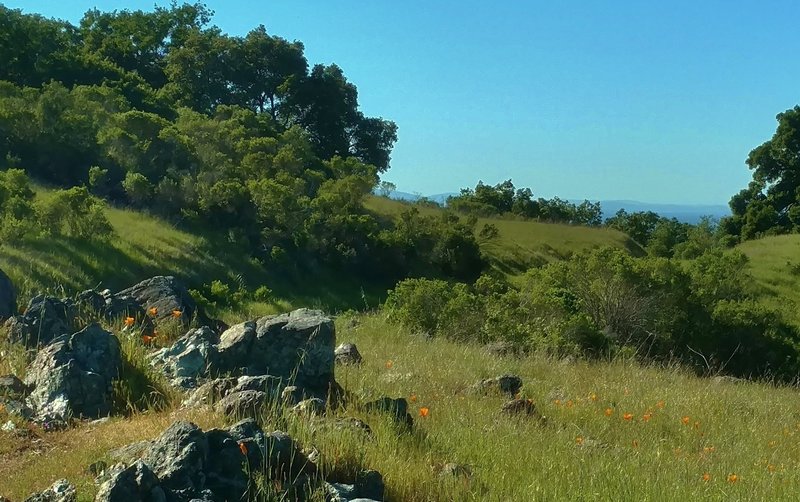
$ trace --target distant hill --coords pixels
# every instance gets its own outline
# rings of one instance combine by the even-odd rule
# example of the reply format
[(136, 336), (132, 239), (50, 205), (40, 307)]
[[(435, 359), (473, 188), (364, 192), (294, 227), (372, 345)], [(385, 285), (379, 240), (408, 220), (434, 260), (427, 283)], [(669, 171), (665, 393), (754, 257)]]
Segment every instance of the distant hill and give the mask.
[[(718, 219), (730, 215), (730, 209), (725, 205), (701, 205), (663, 204), (624, 200), (600, 200), (604, 218), (611, 218), (619, 209), (624, 209), (628, 212), (651, 211), (668, 218), (675, 218), (682, 222), (696, 224), (702, 217), (707, 216)], [(388, 197), (396, 200), (415, 201), (423, 197), (441, 204), (445, 204), (448, 197), (458, 195), (457, 191), (424, 196), (419, 194), (397, 191), (392, 191)], [(573, 199), (569, 202), (582, 202), (582, 200)]]

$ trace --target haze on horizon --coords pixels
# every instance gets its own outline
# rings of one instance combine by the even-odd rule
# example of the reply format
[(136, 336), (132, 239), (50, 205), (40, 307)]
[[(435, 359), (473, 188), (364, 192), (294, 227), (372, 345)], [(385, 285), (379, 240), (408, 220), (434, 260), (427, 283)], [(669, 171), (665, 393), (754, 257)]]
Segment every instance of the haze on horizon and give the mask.
[[(771, 137), (776, 127), (775, 115), (797, 104), (800, 67), (788, 63), (800, 47), (800, 31), (796, 30), (800, 4), (788, 1), (764, 2), (743, 1), (673, 2), (646, 6), (634, 1), (619, 1), (612, 9), (592, 2), (533, 2), (528, 5), (497, 5), (471, 0), (459, 2), (317, 2), (301, 0), (271, 2), (268, 7), (243, 0), (209, 0), (206, 4), (216, 12), (212, 22), (229, 34), (240, 35), (263, 23), (271, 34), (304, 42), (309, 63), (337, 63), (357, 87), (363, 112), (395, 121), (400, 129), (390, 171), (384, 176), (402, 191), (426, 194), (454, 192), (482, 181), (492, 184), (511, 178), (517, 187), (530, 186), (536, 196), (576, 199), (621, 199), (680, 204), (723, 204), (750, 181), (751, 175), (744, 162), (749, 151)], [(46, 0), (15, 0), (4, 2), (6, 6), (78, 23), (86, 9), (151, 9), (168, 1), (77, 0), (63, 3)]]

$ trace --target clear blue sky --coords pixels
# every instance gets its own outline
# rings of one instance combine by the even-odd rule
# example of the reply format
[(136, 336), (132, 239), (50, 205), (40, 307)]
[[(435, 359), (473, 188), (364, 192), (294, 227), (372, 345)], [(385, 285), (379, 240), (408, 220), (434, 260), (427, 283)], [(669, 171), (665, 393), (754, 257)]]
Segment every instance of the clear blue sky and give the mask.
[[(507, 2), (449, 1), (209, 0), (206, 4), (216, 12), (212, 23), (235, 36), (263, 23), (270, 33), (304, 42), (309, 63), (337, 63), (357, 86), (363, 111), (396, 121), (400, 133), (387, 178), (404, 191), (432, 194), (473, 186), (479, 179), (493, 184), (511, 177), (517, 186), (531, 186), (536, 195), (569, 198), (614, 199), (683, 203), (724, 203), (751, 179), (744, 162), (749, 151), (773, 135), (776, 114), (800, 102), (800, 28), (800, 1), (681, 0), (666, 2), (636, 1), (551, 1)], [(86, 9), (151, 8), (155, 2), (103, 0), (8, 0), (6, 6), (77, 22)]]

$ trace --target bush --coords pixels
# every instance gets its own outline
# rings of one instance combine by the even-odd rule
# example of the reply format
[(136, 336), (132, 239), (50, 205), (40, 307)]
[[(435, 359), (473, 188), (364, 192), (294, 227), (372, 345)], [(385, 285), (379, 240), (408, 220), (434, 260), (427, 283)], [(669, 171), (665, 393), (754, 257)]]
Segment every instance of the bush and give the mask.
[(36, 209), (39, 223), (44, 231), (52, 235), (65, 235), (85, 239), (104, 239), (113, 234), (113, 228), (104, 213), (104, 202), (91, 195), (86, 187), (75, 187), (70, 189), (57, 191), (49, 198), (37, 202)]

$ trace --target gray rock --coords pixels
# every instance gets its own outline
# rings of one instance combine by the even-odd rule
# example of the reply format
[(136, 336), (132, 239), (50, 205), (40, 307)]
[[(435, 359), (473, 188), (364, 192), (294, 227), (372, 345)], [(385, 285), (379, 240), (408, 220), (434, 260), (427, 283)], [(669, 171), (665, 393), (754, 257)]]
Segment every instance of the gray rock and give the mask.
[(206, 475), (205, 470), (208, 462), (209, 446), (205, 433), (193, 423), (182, 421), (177, 421), (164, 431), (154, 442), (143, 456), (142, 461), (149, 466), (157, 477), (169, 500), (178, 499), (186, 500), (199, 494), (205, 489), (206, 481)]
[(517, 416), (529, 416), (540, 418), (540, 416), (532, 400), (528, 399), (514, 399), (505, 403), (501, 408), (501, 412), (508, 415)]
[(32, 495), (25, 499), (25, 502), (77, 502), (77, 493), (75, 487), (65, 479), (62, 479), (55, 482), (51, 487), (46, 490)]
[(206, 433), (210, 454), (205, 468), (206, 474), (206, 488), (212, 492), (215, 500), (228, 500), (233, 501), (244, 500), (249, 484), (249, 477), (244, 468), (246, 456), (239, 443), (228, 431), (213, 428)]
[(119, 343), (116, 337), (95, 323), (68, 338), (62, 338), (41, 349), (27, 372), (25, 383), (33, 388), (27, 400), (28, 404), (36, 413), (37, 419), (43, 421), (62, 421), (72, 417), (98, 418), (109, 414), (112, 409), (112, 381), (118, 377), (122, 363)]
[(319, 398), (310, 398), (300, 402), (292, 408), (293, 412), (301, 415), (312, 416), (320, 415), (324, 414), (326, 410), (325, 401)]
[(156, 476), (148, 466), (140, 460), (130, 466), (117, 470), (109, 479), (101, 484), (95, 498), (95, 502), (166, 502), (166, 496)]
[(220, 350), (221, 371), (239, 371), (243, 368), (247, 368), (247, 374), (272, 375), (281, 378), (288, 384), (297, 385), (316, 397), (325, 397), (334, 381), (334, 362), (335, 330), (333, 321), (319, 311), (300, 309), (287, 314), (261, 318), (256, 321), (255, 332), (253, 332), (250, 325), (240, 325), (229, 329), (221, 335)]
[(313, 476), (317, 474), (316, 465), (307, 458), (298, 445), (289, 435), (281, 431), (276, 431), (265, 435), (265, 468), (270, 475), (270, 479), (296, 479), (302, 475)]
[(137, 326), (143, 333), (148, 334), (152, 332), (153, 328), (152, 320), (146, 313), (143, 307), (134, 297), (127, 295), (110, 295), (104, 298), (105, 305), (102, 308), (103, 315), (108, 321), (115, 322), (131, 317), (135, 320)]
[(380, 501), (384, 500), (385, 486), (382, 475), (378, 471), (372, 470), (362, 470), (357, 474), (355, 484), (355, 489), (357, 497)]
[(29, 388), (18, 378), (14, 375), (5, 375), (0, 377), (0, 397), (17, 398), (22, 398), (29, 392)]
[(292, 385), (284, 388), (281, 394), (281, 401), (290, 406), (294, 406), (300, 402), (304, 399), (304, 392), (300, 387)]
[(226, 377), (211, 380), (204, 383), (196, 389), (182, 402), (182, 406), (186, 408), (194, 408), (213, 405), (227, 395), (237, 385), (238, 381), (235, 377)]
[(335, 348), (335, 363), (343, 365), (360, 365), (362, 362), (362, 357), (358, 350), (356, 345), (351, 343), (344, 343)]
[(17, 313), (16, 301), (17, 302), (16, 292), (10, 279), (1, 269), (0, 271), (0, 321), (10, 318)]
[(130, 464), (139, 459), (150, 449), (154, 442), (152, 441), (145, 440), (110, 450), (107, 454), (108, 458), (124, 464)]
[(491, 394), (500, 395), (515, 396), (520, 390), (522, 386), (522, 382), (521, 378), (515, 375), (506, 374), (496, 377), (483, 380), (472, 386), (472, 391), (476, 393), (487, 395)]
[(101, 294), (94, 290), (85, 290), (78, 294), (75, 302), (78, 309), (83, 312), (98, 314), (104, 312), (106, 305), (106, 298)]
[(155, 317), (160, 320), (173, 318), (173, 312), (180, 312), (179, 320), (187, 327), (195, 317), (200, 325), (212, 325), (210, 320), (197, 306), (185, 285), (173, 276), (157, 276), (141, 282), (131, 287), (119, 292), (119, 295), (128, 295), (134, 298), (148, 311), (154, 307), (157, 312)]
[(197, 379), (209, 375), (211, 368), (215, 366), (218, 358), (217, 344), (219, 340), (217, 335), (208, 327), (204, 327), (187, 332), (171, 346), (163, 348), (151, 355), (151, 364), (161, 370), (175, 386), (185, 388), (192, 388), (196, 386)]
[(231, 392), (215, 404), (215, 408), (217, 411), (231, 417), (260, 419), (263, 413), (263, 409), (266, 404), (270, 402), (270, 397), (266, 392), (251, 390), (244, 390), (246, 391)]
[(34, 347), (48, 344), (55, 339), (73, 332), (74, 308), (68, 302), (52, 297), (39, 295), (31, 299), (23, 315), (14, 317), (9, 323), (9, 337), (12, 342), (20, 342), (29, 347)]
[(385, 413), (391, 416), (396, 423), (409, 429), (413, 426), (413, 419), (408, 412), (408, 402), (403, 398), (396, 398), (382, 397), (365, 405), (365, 411), (375, 411)]
[(333, 423), (334, 427), (341, 430), (352, 430), (360, 432), (368, 437), (372, 437), (373, 433), (369, 425), (358, 418), (350, 417), (336, 419)]
[(231, 392), (238, 392), (252, 390), (264, 392), (268, 394), (271, 399), (276, 399), (281, 396), (284, 388), (284, 383), (281, 378), (270, 375), (261, 375), (257, 376), (245, 376), (239, 377), (237, 383)]

